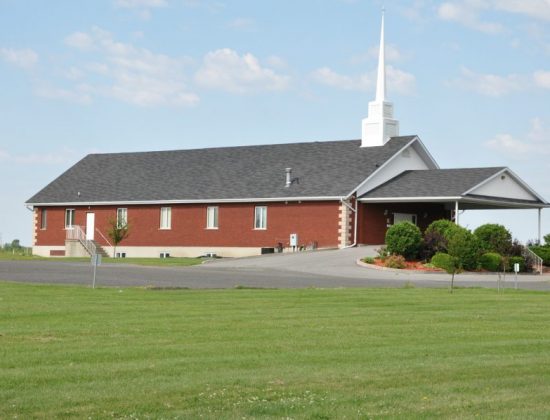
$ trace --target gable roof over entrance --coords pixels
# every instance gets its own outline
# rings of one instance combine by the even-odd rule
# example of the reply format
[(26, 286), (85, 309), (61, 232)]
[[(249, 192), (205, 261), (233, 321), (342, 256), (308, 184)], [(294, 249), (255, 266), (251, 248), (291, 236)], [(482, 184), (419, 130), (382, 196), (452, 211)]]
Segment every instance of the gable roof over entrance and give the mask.
[[(36, 205), (171, 202), (239, 201), (286, 199), (338, 199), (347, 195), (393, 156), (408, 145), (419, 141), (416, 136), (393, 137), (385, 146), (362, 148), (360, 140), (301, 143), (133, 153), (97, 154), (88, 155), (28, 200), (27, 204)], [(292, 176), (295, 180), (290, 187), (285, 187), (285, 168), (292, 168)]]
[(362, 195), (359, 199), (364, 202), (436, 202), (459, 201), (463, 203), (469, 203), (469, 208), (499, 208), (520, 207), (535, 208), (548, 206), (548, 203), (510, 170), (504, 167), (490, 167), (486, 168), (470, 168), (417, 170), (405, 171), (387, 182)]

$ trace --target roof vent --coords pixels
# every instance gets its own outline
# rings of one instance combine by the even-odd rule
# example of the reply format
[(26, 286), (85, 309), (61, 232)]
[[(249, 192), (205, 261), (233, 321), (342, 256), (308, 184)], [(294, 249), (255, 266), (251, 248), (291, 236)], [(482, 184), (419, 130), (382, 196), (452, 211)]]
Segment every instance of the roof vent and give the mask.
[(292, 183), (292, 179), (291, 176), (292, 172), (292, 168), (287, 168), (285, 169), (286, 175), (286, 180), (285, 187), (290, 187)]

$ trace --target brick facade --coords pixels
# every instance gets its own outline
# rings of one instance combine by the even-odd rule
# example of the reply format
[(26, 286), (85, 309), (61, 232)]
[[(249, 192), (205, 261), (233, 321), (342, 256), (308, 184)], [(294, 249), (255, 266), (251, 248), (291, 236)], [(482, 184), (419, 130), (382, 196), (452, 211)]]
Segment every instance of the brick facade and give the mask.
[[(160, 208), (166, 205), (98, 206), (47, 207), (47, 227), (44, 231), (40, 229), (41, 208), (34, 209), (37, 219), (35, 224), (36, 246), (64, 246), (66, 232), (64, 228), (66, 208), (75, 208), (75, 225), (86, 227), (86, 213), (91, 212), (95, 213), (95, 226), (107, 238), (108, 220), (116, 218), (116, 208), (121, 207), (128, 208), (129, 237), (121, 243), (125, 246), (197, 246), (240, 247), (277, 247), (279, 242), (286, 248), (289, 244), (289, 235), (297, 232), (300, 245), (309, 246), (314, 244), (321, 248), (334, 247), (339, 246), (339, 219), (340, 203), (336, 201), (323, 201), (321, 202), (306, 202), (242, 203), (218, 204), (219, 229), (206, 229), (206, 215), (208, 204), (176, 204), (171, 206), (171, 229), (167, 230), (160, 229)], [(267, 228), (263, 230), (254, 230), (254, 211), (256, 205), (267, 206)], [(108, 245), (96, 231), (95, 240), (102, 245)]]
[(385, 243), (385, 235), (389, 225), (393, 225), (393, 213), (404, 213), (415, 214), (417, 217), (417, 225), (423, 232), (432, 221), (445, 218), (449, 220), (450, 216), (449, 211), (445, 210), (444, 204), (436, 203), (373, 203), (365, 204), (363, 203), (359, 205), (358, 214), (358, 244), (365, 244), (377, 245)]

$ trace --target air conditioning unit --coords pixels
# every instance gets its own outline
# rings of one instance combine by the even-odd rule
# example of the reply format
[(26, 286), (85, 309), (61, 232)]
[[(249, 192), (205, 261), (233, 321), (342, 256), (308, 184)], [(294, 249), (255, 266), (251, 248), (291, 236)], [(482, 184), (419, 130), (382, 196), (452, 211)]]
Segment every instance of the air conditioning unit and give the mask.
[(170, 253), (168, 252), (161, 252), (160, 254), (160, 258), (170, 258)]

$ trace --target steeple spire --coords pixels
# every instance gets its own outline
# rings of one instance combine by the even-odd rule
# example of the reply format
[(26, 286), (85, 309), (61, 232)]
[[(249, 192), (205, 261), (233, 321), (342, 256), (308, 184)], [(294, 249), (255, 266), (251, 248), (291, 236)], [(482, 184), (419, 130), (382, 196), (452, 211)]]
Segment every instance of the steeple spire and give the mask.
[(380, 38), (379, 57), (377, 78), (376, 101), (385, 101), (386, 93), (386, 85), (385, 62), (385, 52), (384, 29), (384, 16), (386, 10), (382, 9), (382, 14), (381, 33)]
[(376, 91), (376, 96), (374, 101), (369, 102), (368, 111), (368, 117), (362, 120), (362, 147), (382, 146), (392, 137), (399, 135), (399, 124), (397, 120), (393, 119), (393, 104), (386, 100), (386, 84), (385, 61), (384, 21), (384, 9), (382, 9), (382, 15), (379, 56)]

